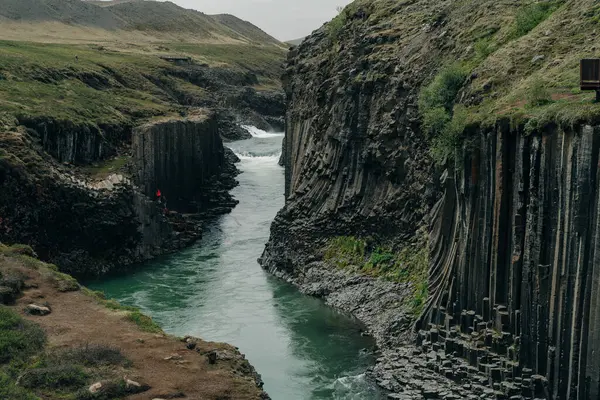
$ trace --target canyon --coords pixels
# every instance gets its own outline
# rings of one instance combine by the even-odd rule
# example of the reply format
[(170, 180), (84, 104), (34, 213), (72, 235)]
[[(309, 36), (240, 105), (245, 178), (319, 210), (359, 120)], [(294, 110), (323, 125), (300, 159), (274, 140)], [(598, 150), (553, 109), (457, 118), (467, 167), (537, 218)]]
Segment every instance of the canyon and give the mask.
[[(92, 26), (107, 32), (100, 43), (77, 44), (54, 37), (48, 49), (34, 42), (0, 42), (0, 89), (7, 97), (0, 100), (0, 234), (3, 265), (9, 272), (36, 257), (57, 266), (34, 264), (56, 278), (56, 268), (110, 292), (127, 306), (140, 305), (176, 333), (185, 325), (200, 334), (218, 334), (252, 347), (269, 337), (276, 355), (249, 350), (269, 374), (265, 379), (280, 395), (301, 398), (430, 399), (589, 400), (600, 397), (599, 318), (600, 107), (591, 93), (579, 90), (579, 61), (595, 53), (600, 10), (594, 0), (503, 1), (356, 0), (289, 51), (282, 71), (284, 45), (233, 17), (204, 15), (161, 2), (143, 10), (151, 30), (138, 29), (136, 10), (147, 2), (100, 3), (68, 0), (78, 10), (94, 9), (109, 26)], [(234, 376), (247, 381), (248, 398), (266, 398), (260, 377), (239, 352), (228, 347), (225, 361), (233, 360)], [(352, 342), (343, 354), (345, 368), (328, 366), (304, 346), (325, 354), (340, 346), (340, 336)], [(281, 175), (277, 162), (283, 167), (283, 206), (270, 226), (270, 237), (257, 261), (276, 283), (254, 264), (276, 205)], [(117, 32), (130, 32), (144, 51), (107, 39)], [(46, 14), (42, 19), (70, 31), (89, 25), (71, 26)], [(280, 374), (289, 365), (295, 379), (293, 388)], [(307, 363), (326, 371), (314, 376), (300, 368)], [(4, 296), (17, 289), (1, 275)], [(359, 359), (361, 371), (351, 371), (346, 360)], [(357, 349), (372, 338), (378, 350)], [(156, 7), (172, 20), (156, 22)], [(4, 13), (18, 29), (25, 29), (17, 17)], [(317, 341), (310, 332), (313, 326), (325, 330)], [(175, 28), (181, 20), (190, 21), (189, 30)], [(152, 288), (158, 276), (170, 285)], [(162, 191), (167, 204), (157, 202), (156, 190)], [(310, 390), (307, 375), (321, 384)], [(283, 343), (293, 343), (290, 357)], [(255, 334), (241, 339), (244, 328)]]
[(282, 161), (286, 169), (286, 205), (273, 222), (271, 237), (259, 262), (268, 271), (362, 320), (380, 345), (381, 357), (369, 374), (390, 393), (389, 399), (443, 398), (530, 399), (597, 399), (600, 373), (595, 357), (597, 313), (598, 108), (591, 95), (578, 90), (579, 59), (591, 53), (593, 40), (576, 37), (582, 26), (594, 26), (595, 5), (587, 1), (563, 1), (520, 4), (513, 2), (354, 2), (329, 23), (290, 51), (283, 80), (288, 104)]

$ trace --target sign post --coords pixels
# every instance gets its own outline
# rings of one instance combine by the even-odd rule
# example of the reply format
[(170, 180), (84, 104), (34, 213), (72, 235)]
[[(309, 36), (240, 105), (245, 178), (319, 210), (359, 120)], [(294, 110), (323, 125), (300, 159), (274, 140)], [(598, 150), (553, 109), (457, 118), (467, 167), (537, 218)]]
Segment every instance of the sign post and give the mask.
[(600, 59), (582, 59), (580, 64), (581, 84), (581, 90), (592, 90), (596, 91), (596, 102), (600, 102)]

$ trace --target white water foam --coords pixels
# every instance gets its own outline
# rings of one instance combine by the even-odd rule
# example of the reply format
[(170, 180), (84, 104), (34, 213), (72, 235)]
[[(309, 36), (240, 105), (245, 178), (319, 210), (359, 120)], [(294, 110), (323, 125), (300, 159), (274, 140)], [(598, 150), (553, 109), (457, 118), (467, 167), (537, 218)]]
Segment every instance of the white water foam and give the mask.
[(365, 374), (360, 374), (358, 375), (341, 377), (335, 380), (333, 386), (334, 391), (333, 396), (333, 400), (361, 400), (367, 398), (372, 398), (374, 399), (379, 398), (373, 390), (373, 387), (368, 382)]
[(256, 162), (273, 163), (277, 164), (281, 156), (281, 152), (276, 154), (266, 155), (259, 155), (253, 154), (249, 152), (234, 152), (241, 160), (251, 160)]
[(258, 138), (266, 138), (279, 137), (284, 135), (284, 133), (270, 133), (253, 126), (251, 126), (243, 125), (242, 128), (246, 129), (253, 137)]

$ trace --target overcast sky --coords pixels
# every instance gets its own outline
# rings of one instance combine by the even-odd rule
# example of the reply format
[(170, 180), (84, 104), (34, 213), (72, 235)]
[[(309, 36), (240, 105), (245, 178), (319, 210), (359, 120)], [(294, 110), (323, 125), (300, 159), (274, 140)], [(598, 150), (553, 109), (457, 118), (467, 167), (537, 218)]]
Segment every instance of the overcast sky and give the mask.
[(351, 0), (170, 0), (185, 8), (191, 8), (209, 14), (228, 13), (253, 23), (271, 35), (282, 41), (296, 39), (307, 35), (337, 14), (336, 7), (350, 4)]

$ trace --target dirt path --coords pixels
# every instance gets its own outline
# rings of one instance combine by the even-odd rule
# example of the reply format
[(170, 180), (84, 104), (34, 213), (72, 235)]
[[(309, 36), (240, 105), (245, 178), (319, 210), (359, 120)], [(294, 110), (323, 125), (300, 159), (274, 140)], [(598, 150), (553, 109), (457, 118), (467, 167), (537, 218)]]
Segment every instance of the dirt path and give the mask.
[[(82, 346), (89, 344), (99, 344), (118, 348), (134, 365), (121, 372), (129, 379), (152, 386), (149, 391), (128, 397), (132, 399), (162, 399), (172, 398), (195, 399), (260, 399), (262, 391), (256, 387), (255, 382), (248, 372), (249, 365), (235, 349), (229, 345), (199, 341), (193, 350), (188, 349), (185, 342), (167, 335), (142, 332), (138, 326), (127, 318), (127, 312), (109, 310), (97, 300), (81, 291), (62, 293), (47, 279), (40, 272), (24, 268), (23, 272), (29, 276), (28, 284), (38, 288), (25, 290), (24, 294), (13, 307), (25, 317), (41, 325), (48, 335), (49, 349)], [(25, 315), (22, 310), (33, 302), (48, 302), (52, 310), (51, 314), (44, 316), (35, 316)], [(214, 350), (221, 355), (215, 364), (210, 365), (207, 354)]]

